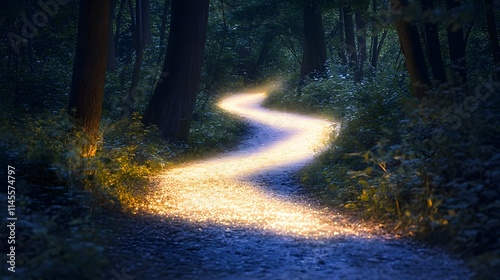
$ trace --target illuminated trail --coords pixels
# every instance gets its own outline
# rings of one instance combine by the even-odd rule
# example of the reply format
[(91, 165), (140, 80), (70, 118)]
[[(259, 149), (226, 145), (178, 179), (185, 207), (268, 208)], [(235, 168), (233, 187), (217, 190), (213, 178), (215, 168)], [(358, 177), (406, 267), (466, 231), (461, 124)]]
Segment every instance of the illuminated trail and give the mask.
[(237, 150), (212, 158), (185, 164), (169, 170), (157, 177), (150, 194), (136, 216), (123, 216), (118, 222), (122, 228), (114, 233), (116, 244), (108, 248), (113, 263), (129, 268), (129, 275), (147, 279), (192, 279), (221, 280), (312, 279), (316, 280), (349, 279), (469, 279), (470, 273), (462, 262), (451, 258), (441, 251), (386, 234), (372, 225), (356, 221), (335, 213), (332, 209), (323, 209), (310, 198), (300, 195), (292, 174), (311, 161), (315, 153), (323, 147), (327, 135), (332, 132), (334, 123), (317, 118), (272, 111), (261, 107), (265, 94), (238, 94), (226, 98), (219, 104), (222, 109), (245, 118), (252, 127), (249, 137), (243, 141)]
[(265, 93), (237, 94), (224, 99), (218, 104), (222, 109), (245, 118), (254, 128), (254, 137), (244, 141), (239, 149), (216, 157), (184, 165), (167, 171), (158, 178), (155, 191), (149, 196), (144, 208), (149, 212), (173, 219), (180, 219), (196, 223), (210, 223), (226, 227), (254, 229), (281, 235), (320, 239), (341, 235), (360, 235), (369, 236), (369, 229), (347, 223), (343, 217), (311, 205), (306, 199), (292, 194), (298, 189), (291, 182), (290, 174), (312, 161), (315, 152), (323, 148), (334, 124), (326, 120), (294, 114), (272, 111), (261, 107)]

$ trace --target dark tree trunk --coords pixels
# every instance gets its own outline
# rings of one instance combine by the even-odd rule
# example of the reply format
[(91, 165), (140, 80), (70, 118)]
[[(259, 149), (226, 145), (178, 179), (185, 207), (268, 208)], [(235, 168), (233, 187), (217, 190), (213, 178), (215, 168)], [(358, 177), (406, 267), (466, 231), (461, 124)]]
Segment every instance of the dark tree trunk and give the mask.
[(380, 40), (379, 42), (378, 37), (378, 36), (375, 37), (373, 43), (372, 50), (371, 65), (372, 69), (376, 69), (378, 64), (378, 60), (380, 56), (381, 50), (387, 36), (388, 31), (386, 30), (385, 29)]
[(268, 31), (264, 36), (263, 42), (259, 54), (258, 58), (253, 67), (251, 73), (250, 73), (252, 77), (256, 77), (260, 69), (267, 59), (269, 55), (269, 51), (270, 51), (273, 40), (274, 37), (272, 32)]
[(348, 3), (343, 7), (344, 21), (344, 25), (346, 41), (346, 49), (349, 66), (357, 72), (357, 52), (355, 40), (355, 36), (354, 23), (353, 18), (352, 5), (349, 0)]
[(486, 13), (487, 27), (489, 38), (490, 48), (492, 53), (494, 68), (494, 73), (496, 73), (496, 80), (500, 82), (500, 49), (497, 30), (496, 26), (496, 22), (494, 16), (494, 0), (485, 0), (486, 8)]
[(113, 30), (114, 12), (116, 5), (117, 0), (110, 0), (110, 11), (109, 30), (108, 55), (107, 66), (107, 70), (112, 71), (116, 70), (117, 66), (116, 53), (116, 48), (115, 44), (116, 42)]
[(141, 0), (141, 5), (142, 5), (141, 9), (142, 15), (141, 19), (142, 21), (142, 43), (143, 47), (148, 46), (151, 42), (152, 37), (151, 34), (150, 12), (150, 0)]
[(389, 0), (391, 8), (391, 12), (395, 18), (395, 23), (400, 43), (405, 59), (405, 63), (411, 82), (412, 91), (414, 96), (420, 99), (424, 97), (426, 93), (425, 92), (430, 83), (428, 72), (425, 64), (423, 51), (422, 49), (418, 31), (415, 25), (409, 22), (406, 22), (403, 18), (403, 14), (408, 4), (408, 0)]
[(158, 59), (158, 63), (162, 60), (164, 54), (163, 50), (165, 47), (165, 41), (167, 26), (168, 17), (169, 13), (168, 12), (170, 5), (171, 0), (165, 0), (164, 7), (161, 19), (160, 33), (160, 37), (159, 48), (160, 49)]
[(76, 119), (89, 141), (88, 146), (82, 151), (84, 156), (93, 156), (95, 153), (102, 107), (102, 103), (105, 81), (106, 65), (108, 49), (109, 23), (109, 0), (80, 0), (80, 6), (76, 55), (74, 63), (73, 71), (71, 92), (69, 102), (69, 111)]
[(28, 41), (27, 45), (27, 49), (29, 64), (30, 73), (33, 74), (35, 74), (35, 61), (33, 47), (33, 42), (32, 38), (29, 38)]
[(377, 49), (378, 41), (378, 35), (376, 34), (371, 38), (370, 55), (370, 65), (372, 70), (374, 70), (376, 69), (376, 65), (377, 63), (375, 58), (374, 55)]
[(153, 124), (158, 126), (164, 138), (172, 140), (186, 141), (189, 133), (198, 87), (201, 77), (201, 73), (208, 21), (208, 14), (209, 0), (173, 0), (171, 10), (171, 23), (167, 51), (160, 81), (158, 83), (144, 115), (143, 121), (147, 124)]
[(364, 65), (366, 60), (367, 54), (367, 47), (366, 38), (364, 34), (363, 33), (365, 26), (365, 21), (361, 12), (361, 11), (357, 10), (355, 13), (356, 29), (358, 34), (357, 35), (357, 42), (359, 58), (358, 63), (358, 67), (357, 80), (362, 80), (364, 75)]
[(304, 6), (303, 14), (304, 34), (304, 46), (302, 63), (301, 68), (301, 77), (303, 78), (310, 75), (317, 77), (321, 77), (325, 75), (326, 71), (326, 61), (327, 57), (326, 44), (324, 33), (324, 30), (321, 11), (317, 1), (312, 1)]
[[(443, 84), (447, 83), (447, 78), (442, 56), (437, 25), (429, 21), (424, 24), (426, 40), (426, 45), (429, 58), (430, 65), (433, 73), (434, 79)], [(434, 9), (434, 5), (432, 0), (420, 0), (422, 7), (424, 12), (431, 13)]]
[[(371, 70), (374, 71), (377, 67), (379, 54), (380, 54), (381, 47), (386, 36), (388, 30), (384, 30), (382, 37), (379, 42), (379, 38), (378, 34), (376, 34), (372, 37), (370, 51), (370, 62)], [(372, 3), (372, 12), (374, 16), (378, 10), (378, 4), (377, 0), (373, 0)]]
[(115, 41), (115, 52), (118, 48), (119, 44), (120, 28), (121, 30), (122, 16), (124, 7), (127, 0), (121, 0), (117, 17), (116, 29), (114, 37)]
[[(464, 35), (463, 28), (460, 22), (456, 23), (449, 23), (447, 29), (449, 51), (451, 66), (454, 78), (454, 82), (459, 83), (465, 83), (467, 80), (467, 72), (466, 65), (465, 48)], [(446, 0), (446, 7), (448, 12), (452, 12), (457, 8), (459, 8), (461, 4), (461, 0)]]
[[(212, 68), (207, 64), (206, 71), (206, 79), (205, 86), (204, 90), (206, 94), (206, 97), (201, 107), (199, 107), (203, 110), (207, 104), (210, 99), (211, 92), (212, 90), (212, 86), (217, 83), (221, 81), (222, 75), (220, 69), (225, 66), (220, 63), (223, 51), (226, 47), (226, 42), (228, 29), (227, 26), (226, 14), (224, 4), (224, 0), (219, 0), (218, 2), (221, 10), (223, 25), (223, 31), (222, 36), (218, 36), (217, 41), (219, 46), (215, 60), (212, 64), (211, 62)], [(268, 42), (264, 41), (264, 45)]]
[(242, 77), (247, 80), (249, 77), (249, 73), (251, 72), (252, 64), (252, 53), (249, 46), (247, 45), (240, 45), (237, 50), (238, 56), (238, 76)]
[(143, 6), (141, 2), (144, 0), (136, 0), (136, 17), (135, 21), (136, 23), (135, 40), (135, 44), (134, 46), (136, 55), (134, 67), (133, 69), (131, 86), (129, 92), (129, 94), (125, 102), (124, 109), (122, 113), (122, 117), (126, 117), (130, 115), (135, 109), (135, 103), (136, 95), (138, 88), (140, 77), (141, 68), (143, 60), (143, 47), (144, 45), (142, 40), (143, 36), (143, 31), (144, 29), (142, 24), (143, 22), (142, 18), (144, 10), (142, 10)]
[[(135, 16), (133, 1), (134, 0), (127, 0), (129, 11), (131, 22), (130, 28), (132, 35), (133, 38), (136, 38), (136, 32), (137, 30), (136, 25), (136, 21), (134, 20)], [(135, 43), (136, 42), (132, 43), (135, 44)]]
[(339, 40), (341, 44), (341, 46), (338, 50), (338, 51), (340, 58), (344, 65), (347, 65), (347, 58), (345, 50), (345, 41), (344, 24), (345, 26), (343, 10), (342, 6), (340, 7), (339, 8), (339, 27), (340, 25), (339, 32)]

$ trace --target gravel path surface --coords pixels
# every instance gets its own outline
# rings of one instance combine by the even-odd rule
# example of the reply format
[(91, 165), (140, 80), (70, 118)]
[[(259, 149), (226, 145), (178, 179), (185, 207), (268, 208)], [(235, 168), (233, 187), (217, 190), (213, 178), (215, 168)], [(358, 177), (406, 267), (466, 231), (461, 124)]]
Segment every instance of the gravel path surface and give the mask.
[(293, 114), (271, 111), (260, 106), (265, 94), (237, 94), (224, 99), (220, 106), (227, 111), (242, 116), (253, 126), (252, 133), (237, 150), (213, 158), (184, 165), (168, 171), (156, 178), (151, 194), (135, 216), (118, 217), (120, 228), (115, 237), (117, 242), (109, 250), (110, 257), (116, 265), (109, 276), (115, 279), (469, 279), (471, 274), (462, 262), (447, 255), (439, 250), (382, 233), (371, 225), (340, 215), (332, 209), (323, 208), (315, 201), (300, 194), (293, 174), (312, 160), (335, 125), (325, 120)]

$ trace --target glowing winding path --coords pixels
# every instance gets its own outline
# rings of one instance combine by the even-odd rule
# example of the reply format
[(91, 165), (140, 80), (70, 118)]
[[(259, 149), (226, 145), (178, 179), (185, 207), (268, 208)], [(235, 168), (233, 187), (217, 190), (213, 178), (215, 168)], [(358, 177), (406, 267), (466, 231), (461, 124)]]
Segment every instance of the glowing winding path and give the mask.
[(148, 200), (147, 209), (154, 213), (196, 222), (208, 222), (227, 226), (251, 228), (273, 232), (278, 234), (319, 238), (343, 234), (359, 235), (360, 229), (353, 230), (352, 225), (341, 225), (340, 216), (330, 214), (291, 197), (290, 192), (296, 189), (282, 180), (291, 171), (295, 171), (312, 160), (316, 150), (321, 149), (332, 130), (333, 123), (322, 119), (262, 109), (261, 104), (265, 97), (264, 93), (233, 95), (222, 100), (219, 105), (222, 109), (245, 118), (259, 130), (254, 133), (256, 137), (246, 140), (240, 149), (214, 158), (193, 163), (167, 171), (161, 178), (156, 191)]
[(298, 189), (290, 174), (312, 160), (315, 150), (321, 148), (325, 136), (332, 130), (332, 123), (320, 119), (272, 111), (260, 107), (265, 94), (238, 94), (225, 99), (219, 104), (223, 109), (243, 117), (252, 125), (251, 137), (245, 140), (237, 150), (209, 159), (186, 164), (167, 171), (157, 178), (154, 189), (140, 211), (141, 215), (123, 218), (120, 224), (123, 228), (115, 237), (118, 243), (109, 249), (113, 261), (127, 267), (128, 274), (141, 279), (252, 279), (441, 279), (468, 279), (470, 274), (461, 262), (452, 259), (441, 251), (373, 232), (358, 222), (346, 219), (328, 209), (321, 209), (314, 203), (294, 192)]

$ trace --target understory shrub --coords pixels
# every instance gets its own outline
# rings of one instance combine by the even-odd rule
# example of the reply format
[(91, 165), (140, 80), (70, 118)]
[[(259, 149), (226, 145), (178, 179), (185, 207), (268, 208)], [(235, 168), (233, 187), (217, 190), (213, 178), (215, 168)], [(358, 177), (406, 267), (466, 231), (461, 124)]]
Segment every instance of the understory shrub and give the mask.
[(443, 242), (467, 256), (474, 256), (473, 261), (475, 265), (488, 271), (498, 271), (500, 262), (500, 190), (498, 186), (500, 175), (500, 106), (499, 84), (485, 82), (475, 85), (469, 84), (458, 87), (441, 87), (429, 92), (426, 98), (418, 102), (400, 93), (397, 85), (388, 79), (356, 84), (334, 78), (313, 81), (303, 87), (300, 94), (297, 89), (286, 89), (273, 93), (268, 102), (270, 106), (290, 110), (297, 107), (301, 111), (314, 113), (336, 111), (333, 115), (342, 123), (339, 135), (311, 166), (302, 171), (301, 178), (306, 188), (320, 196), (325, 203), (356, 210), (365, 217), (385, 222), (390, 230), (435, 242)]
[[(65, 110), (39, 114), (35, 117), (25, 113), (17, 119), (7, 118), (0, 120), (3, 133), (0, 137), (0, 162), (16, 167), (17, 188), (24, 191), (16, 195), (16, 206), (23, 218), (18, 239), (20, 244), (28, 244), (17, 259), (20, 279), (62, 278), (97, 279), (109, 273), (109, 262), (104, 251), (106, 243), (110, 242), (107, 232), (95, 222), (103, 213), (118, 209), (134, 212), (146, 191), (150, 177), (180, 161), (198, 157), (210, 151), (220, 150), (236, 143), (245, 127), (240, 120), (225, 116), (213, 106), (208, 106), (203, 110), (198, 110), (189, 143), (181, 145), (167, 142), (159, 138), (160, 133), (155, 126), (145, 127), (136, 113), (132, 118), (115, 121), (103, 121), (96, 156), (89, 158), (81, 156), (82, 147), (86, 146), (86, 140)], [(6, 198), (4, 194), (0, 194), (0, 198)]]
[[(104, 253), (105, 249), (104, 245), (109, 241), (108, 232), (94, 222), (96, 209), (90, 207), (92, 198), (88, 192), (75, 191), (69, 191), (62, 185), (43, 186), (23, 179), (16, 180), (16, 216), (20, 217), (16, 223), (16, 259), (15, 274), (7, 270), (7, 265), (2, 265), (1, 274), (12, 277), (7, 279), (99, 279), (106, 274), (109, 262)], [(21, 179), (26, 176), (26, 170), (16, 168)], [(4, 201), (8, 200), (4, 194), (0, 194), (0, 198)]]
[(363, 188), (358, 200), (372, 213), (391, 215), (393, 220), (398, 220), (404, 231), (429, 240), (447, 242), (458, 251), (469, 256), (479, 256), (487, 269), (499, 268), (500, 246), (500, 190), (497, 185), (500, 178), (500, 109), (499, 86), (492, 83), (484, 83), (472, 89), (463, 88), (443, 88), (431, 93), (415, 107), (403, 122), (403, 130), (401, 134), (401, 142), (395, 145), (379, 145), (370, 150), (365, 158), (369, 172), (363, 171), (353, 174)]
[(319, 80), (310, 81), (299, 90), (294, 87), (295, 83), (291, 83), (278, 91), (272, 92), (266, 102), (266, 106), (286, 110), (296, 110), (316, 114), (320, 113), (330, 117), (340, 123), (340, 134), (330, 144), (326, 151), (318, 156), (318, 160), (307, 168), (302, 174), (302, 181), (308, 185), (310, 189), (325, 198), (325, 202), (336, 204), (340, 203), (349, 207), (353, 207), (361, 190), (351, 175), (351, 171), (358, 171), (363, 170), (368, 166), (354, 156), (367, 151), (381, 141), (387, 143), (395, 143), (399, 138), (399, 129), (401, 125), (398, 121), (403, 118), (401, 97), (392, 76), (381, 73), (378, 83), (365, 80), (359, 83), (354, 83), (350, 77), (341, 75)]

